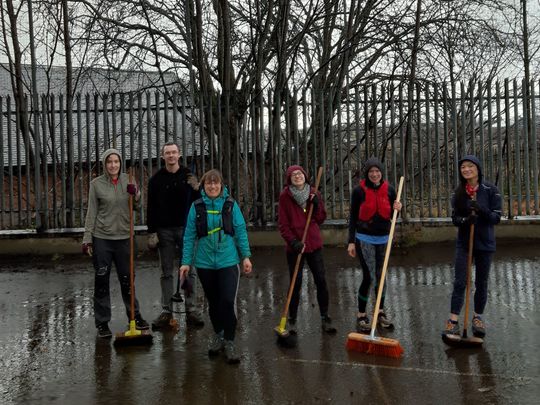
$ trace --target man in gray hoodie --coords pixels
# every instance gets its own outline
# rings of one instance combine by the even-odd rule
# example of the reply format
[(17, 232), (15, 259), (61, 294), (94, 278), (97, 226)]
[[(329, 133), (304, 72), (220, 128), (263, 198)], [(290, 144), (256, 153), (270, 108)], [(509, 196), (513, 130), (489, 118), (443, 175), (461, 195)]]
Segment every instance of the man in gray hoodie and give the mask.
[[(95, 323), (99, 337), (106, 338), (113, 337), (108, 325), (111, 318), (110, 285), (109, 287), (111, 267), (114, 262), (121, 288), (122, 296), (128, 318), (130, 314), (130, 299), (131, 295), (130, 282), (130, 228), (129, 195), (134, 197), (134, 209), (136, 209), (141, 196), (136, 184), (130, 183), (127, 174), (122, 173), (122, 160), (119, 151), (115, 149), (109, 149), (104, 152), (102, 159), (104, 173), (100, 176), (91, 181), (88, 199), (88, 208), (86, 217), (82, 248), (83, 253), (92, 257), (95, 273), (94, 306)], [(148, 329), (149, 325), (141, 316), (137, 299), (135, 299), (135, 317), (137, 329)]]

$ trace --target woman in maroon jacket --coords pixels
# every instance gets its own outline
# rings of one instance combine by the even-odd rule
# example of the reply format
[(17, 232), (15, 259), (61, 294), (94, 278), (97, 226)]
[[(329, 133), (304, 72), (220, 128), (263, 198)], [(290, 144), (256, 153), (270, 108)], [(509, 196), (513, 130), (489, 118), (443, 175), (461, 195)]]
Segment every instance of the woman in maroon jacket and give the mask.
[[(293, 165), (286, 170), (286, 185), (279, 196), (279, 205), (278, 224), (280, 233), (286, 244), (286, 254), (291, 280), (293, 275), (298, 254), (303, 253), (300, 265), (300, 270), (303, 268), (304, 261), (306, 261), (313, 276), (317, 291), (317, 297), (321, 318), (323, 331), (334, 334), (337, 330), (332, 326), (328, 311), (329, 298), (322, 253), (322, 240), (319, 227), (326, 218), (326, 211), (319, 192), (314, 193), (314, 189), (309, 185), (309, 180), (306, 172), (301, 166)], [(297, 277), (289, 309), (289, 325), (294, 329), (296, 321), (302, 280), (302, 271), (299, 271)], [(304, 245), (301, 241), (307, 218), (310, 205), (313, 205), (313, 213)]]

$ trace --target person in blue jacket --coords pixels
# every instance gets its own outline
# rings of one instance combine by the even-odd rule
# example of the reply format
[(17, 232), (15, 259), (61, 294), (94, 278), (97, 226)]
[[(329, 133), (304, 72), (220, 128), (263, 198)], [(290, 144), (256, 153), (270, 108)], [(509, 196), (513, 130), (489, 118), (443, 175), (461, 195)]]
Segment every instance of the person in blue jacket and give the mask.
[(240, 277), (239, 262), (245, 274), (249, 274), (252, 270), (251, 255), (247, 233), (246, 224), (239, 206), (229, 195), (222, 176), (218, 170), (212, 169), (201, 177), (202, 197), (191, 205), (188, 215), (184, 237), (184, 247), (180, 270), (180, 277), (186, 278), (191, 266), (195, 267), (209, 305), (209, 315), (215, 333), (209, 341), (208, 354), (212, 357), (224, 350), (228, 363), (238, 363), (240, 359), (234, 344), (235, 332), (237, 323), (236, 308), (236, 299)]
[(463, 305), (466, 283), (468, 248), (471, 225), (475, 225), (474, 234), (473, 257), (475, 268), (475, 278), (474, 311), (472, 323), (473, 336), (484, 338), (485, 334), (485, 324), (482, 318), (487, 301), (488, 279), (493, 254), (496, 249), (494, 226), (500, 222), (502, 206), (501, 194), (495, 185), (483, 180), (481, 164), (478, 158), (473, 155), (466, 155), (459, 162), (459, 178), (460, 182), (452, 197), (452, 220), (454, 225), (458, 227), (455, 258), (455, 272), (450, 315), (443, 334), (459, 335), (460, 331), (458, 321), (459, 315)]

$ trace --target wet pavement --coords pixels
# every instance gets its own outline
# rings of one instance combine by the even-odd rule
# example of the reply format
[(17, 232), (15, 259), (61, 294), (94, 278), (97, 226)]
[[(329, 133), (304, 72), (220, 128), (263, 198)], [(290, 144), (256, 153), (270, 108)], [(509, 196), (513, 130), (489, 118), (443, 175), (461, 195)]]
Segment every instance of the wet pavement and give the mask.
[[(0, 362), (0, 403), (35, 404), (167, 404), (178, 403), (211, 404), (347, 404), (373, 403), (394, 404), (537, 404), (540, 394), (539, 317), (540, 253), (537, 242), (499, 246), (490, 275), (490, 292), (486, 314), (488, 333), (483, 347), (479, 349), (450, 349), (441, 342), (440, 331), (447, 316), (452, 279), (452, 244), (418, 246), (407, 251), (397, 250), (389, 262), (387, 308), (397, 326), (395, 331), (385, 335), (399, 340), (406, 353), (400, 360), (345, 351), (346, 334), (354, 328), (356, 292), (362, 277), (357, 262), (347, 257), (345, 249), (328, 248), (324, 255), (330, 292), (331, 314), (339, 332), (334, 336), (322, 335), (312, 277), (305, 277), (298, 319), (299, 339), (296, 349), (284, 349), (277, 346), (273, 328), (278, 324), (288, 285), (285, 257), (281, 248), (254, 250), (254, 277), (242, 277), (238, 300), (239, 325), (237, 339), (243, 362), (235, 366), (227, 365), (223, 358), (209, 359), (206, 353), (206, 340), (211, 332), (208, 317), (204, 329), (186, 329), (185, 316), (180, 313), (180, 330), (177, 334), (154, 332), (154, 344), (147, 348), (114, 348), (111, 341), (96, 338), (92, 308), (93, 272), (90, 262), (81, 258), (57, 257), (53, 260), (38, 258), (3, 259), (0, 275)], [(159, 314), (159, 274), (156, 257), (144, 257), (137, 261), (137, 292), (143, 316), (149, 321)], [(125, 331), (126, 322), (116, 277), (111, 280), (113, 303), (112, 332)], [(183, 304), (175, 304), (178, 311), (183, 312)]]

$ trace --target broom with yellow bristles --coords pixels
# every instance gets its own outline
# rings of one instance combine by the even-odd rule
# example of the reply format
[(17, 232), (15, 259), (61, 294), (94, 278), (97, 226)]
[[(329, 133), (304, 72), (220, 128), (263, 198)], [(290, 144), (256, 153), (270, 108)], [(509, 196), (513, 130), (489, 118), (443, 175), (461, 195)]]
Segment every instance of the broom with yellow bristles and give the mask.
[[(392, 245), (393, 236), (397, 219), (398, 211), (394, 209), (391, 226), (384, 259), (377, 296), (370, 335), (367, 335), (353, 332), (349, 333), (346, 345), (347, 350), (362, 352), (364, 353), (398, 358), (402, 355), (404, 351), (398, 340), (375, 336), (375, 331), (379, 313), (381, 299)], [(396, 201), (400, 201), (402, 191), (404, 182), (404, 177), (402, 176), (399, 183)]]
[[(115, 347), (129, 346), (151, 345), (152, 343), (153, 337), (149, 330), (139, 330), (136, 328), (135, 311), (135, 296), (134, 273), (134, 231), (133, 208), (133, 196), (129, 194), (129, 199), (130, 231), (130, 312), (129, 329), (125, 332), (116, 333), (114, 343), (113, 343)], [(129, 169), (129, 182), (133, 183), (133, 171), (131, 167)]]

